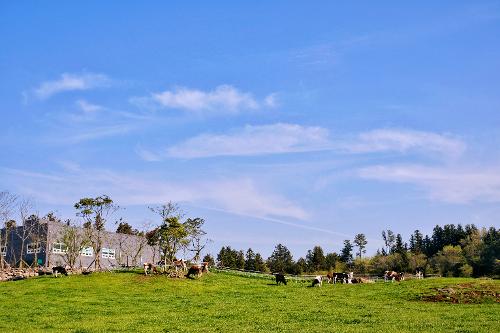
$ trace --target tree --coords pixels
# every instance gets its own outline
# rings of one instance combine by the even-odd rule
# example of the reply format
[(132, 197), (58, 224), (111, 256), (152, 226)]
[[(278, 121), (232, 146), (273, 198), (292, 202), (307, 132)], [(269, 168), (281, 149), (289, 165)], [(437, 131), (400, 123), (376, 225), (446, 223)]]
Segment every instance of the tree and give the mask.
[[(11, 221), (11, 215), (15, 207), (17, 199), (17, 196), (7, 191), (0, 191), (0, 229), (5, 227), (5, 232), (4, 236), (0, 231), (0, 248), (8, 248), (8, 239), (9, 231), (11, 227), (8, 222)], [(5, 264), (4, 257), (0, 254), (0, 270), (4, 268)]]
[(460, 267), (464, 264), (464, 260), (460, 246), (447, 245), (433, 257), (433, 261), (443, 276), (460, 276)]
[(359, 247), (358, 248), (358, 251), (357, 256), (361, 259), (363, 253), (367, 253), (365, 249), (367, 244), (366, 236), (365, 235), (360, 233), (355, 236), (354, 241), (355, 246)]
[[(38, 226), (38, 218), (31, 212), (33, 209), (33, 203), (29, 198), (24, 198), (18, 202), (18, 208), (21, 221), (21, 228), (16, 228), (15, 230), (17, 234), (21, 241), (20, 256), (18, 264), (20, 268), (29, 264), (24, 260), (25, 256), (27, 244), (27, 242), (33, 238), (34, 229)], [(35, 250), (35, 255), (37, 254), (37, 250)], [(33, 244), (38, 248), (37, 244)]]
[(346, 264), (348, 264), (352, 263), (352, 248), (353, 248), (351, 243), (350, 240), (344, 240), (344, 246), (342, 250), (341, 251), (340, 260)]
[(316, 246), (312, 249), (314, 250), (309, 250), (306, 256), (307, 267), (308, 266), (309, 267), (309, 271), (313, 272), (314, 271), (318, 271), (324, 268), (325, 264), (325, 257), (323, 251), (323, 250), (320, 246)]
[(240, 269), (244, 269), (245, 267), (245, 256), (243, 251), (241, 250), (237, 252), (236, 259), (236, 268)]
[(64, 226), (60, 235), (58, 241), (64, 244), (64, 248), (63, 255), (66, 263), (72, 268), (74, 267), (78, 258), (80, 258), (80, 254), (81, 250), (90, 244), (90, 240), (86, 238), (82, 230), (68, 220)]
[(287, 247), (281, 244), (277, 244), (271, 256), (268, 258), (267, 263), (268, 267), (270, 268), (272, 272), (281, 273), (293, 273), (294, 269), (293, 257)]
[(194, 254), (193, 257), (193, 261), (198, 262), (200, 261), (201, 253), (207, 245), (210, 240), (202, 238), (207, 234), (202, 228), (205, 222), (205, 220), (201, 218), (188, 218), (184, 224), (185, 224), (188, 235), (190, 238), (190, 247), (187, 249)]
[(149, 239), (156, 240), (158, 245), (163, 263), (166, 269), (167, 263), (172, 263), (176, 256), (176, 253), (183, 247), (187, 246), (189, 241), (188, 236), (189, 235), (185, 225), (179, 220), (184, 216), (178, 205), (172, 202), (165, 203), (166, 204), (154, 207), (148, 207), (151, 211), (159, 215), (161, 219), (160, 225), (155, 230), (156, 236)]
[(338, 254), (334, 252), (332, 253), (328, 253), (325, 257), (325, 269), (330, 270), (332, 270), (336, 265), (337, 261), (341, 260), (340, 259)]
[(209, 265), (211, 267), (215, 265), (215, 261), (213, 257), (211, 256), (213, 255), (207, 254), (203, 257), (202, 262), (207, 262)]
[(422, 233), (418, 230), (415, 230), (413, 234), (410, 237), (409, 247), (411, 252), (414, 254), (418, 254), (423, 252), (424, 250), (424, 241)]
[(383, 230), (382, 233), (382, 237), (384, 242), (385, 248), (386, 249), (382, 252), (386, 255), (393, 252), (393, 250), (395, 239), (395, 234), (390, 230)]
[(245, 270), (255, 271), (256, 270), (255, 263), (255, 255), (254, 251), (250, 248), (246, 251), (245, 258)]
[(73, 206), (77, 211), (77, 215), (83, 218), (85, 222), (84, 225), (84, 229), (93, 249), (95, 258), (94, 261), (94, 267), (97, 271), (101, 269), (100, 261), (102, 246), (104, 239), (105, 226), (108, 218), (120, 208), (112, 202), (114, 201), (106, 195), (102, 195), (95, 198), (82, 198)]
[(256, 253), (255, 256), (255, 270), (258, 271), (263, 272), (267, 272), (268, 270), (268, 269), (260, 253)]
[(120, 219), (118, 222), (119, 223), (117, 228), (116, 231), (117, 234), (136, 235), (140, 232), (136, 229), (132, 229), (134, 228), (128, 223), (121, 218)]

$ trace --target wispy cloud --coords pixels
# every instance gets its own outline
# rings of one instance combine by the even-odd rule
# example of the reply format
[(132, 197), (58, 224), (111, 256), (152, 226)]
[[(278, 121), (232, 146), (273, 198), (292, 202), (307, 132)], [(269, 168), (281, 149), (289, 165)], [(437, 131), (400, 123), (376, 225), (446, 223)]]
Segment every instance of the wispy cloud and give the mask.
[[(224, 178), (208, 180), (200, 179), (180, 182), (164, 180), (161, 176), (155, 177), (139, 173), (129, 174), (119, 173), (107, 170), (97, 169), (90, 170), (82, 167), (68, 169), (65, 167), (66, 172), (59, 172), (57, 176), (51, 174), (37, 173), (15, 169), (3, 169), (0, 180), (13, 185), (19, 193), (30, 195), (42, 202), (50, 204), (71, 204), (83, 196), (99, 195), (105, 192), (122, 205), (143, 205), (164, 203), (170, 200), (204, 206), (262, 218), (284, 217), (303, 220), (308, 218), (307, 212), (294, 202), (257, 184), (254, 180), (247, 178), (226, 179)], [(45, 190), (39, 192), (40, 187)]]
[(80, 99), (75, 102), (79, 109), (85, 113), (94, 113), (99, 111), (104, 110), (104, 107), (96, 104), (89, 103), (88, 101), (81, 99)]
[(452, 136), (420, 131), (395, 129), (379, 129), (361, 133), (351, 138), (332, 138), (328, 129), (315, 126), (305, 126), (294, 124), (278, 123), (273, 124), (256, 126), (248, 125), (225, 134), (201, 134), (169, 147), (165, 151), (156, 153), (143, 149), (137, 152), (147, 160), (157, 160), (168, 157), (189, 159), (219, 156), (251, 156), (269, 154), (295, 153), (327, 150), (338, 153), (359, 154), (390, 152), (400, 153), (413, 152), (451, 157), (459, 157), (466, 148), (465, 142)]
[[(243, 92), (230, 85), (221, 85), (210, 91), (205, 91), (183, 87), (177, 87), (171, 90), (152, 94), (151, 99), (161, 107), (171, 109), (177, 109), (189, 112), (213, 114), (236, 114), (246, 110), (256, 110), (264, 106), (272, 107), (276, 106), (276, 96), (272, 94), (269, 95), (261, 102), (254, 98), (252, 93), (247, 92)], [(136, 104), (148, 104), (147, 100), (135, 98)]]
[(462, 154), (466, 147), (465, 143), (461, 140), (452, 136), (420, 131), (411, 130), (389, 129), (378, 129), (359, 134), (358, 138), (352, 141), (341, 144), (340, 148), (352, 153), (369, 153), (393, 151), (402, 152), (406, 152), (411, 150), (415, 150), (445, 154), (449, 156), (458, 156)]
[(135, 126), (125, 124), (115, 125), (97, 127), (86, 129), (75, 130), (73, 134), (67, 135), (62, 141), (58, 136), (57, 141), (66, 144), (74, 144), (88, 141), (95, 140), (102, 138), (125, 134), (133, 130)]
[(452, 203), (466, 203), (474, 201), (493, 202), (500, 202), (500, 167), (492, 168), (465, 168), (438, 166), (439, 167), (432, 167), (417, 165), (380, 165), (363, 168), (359, 170), (359, 176), (366, 179), (371, 179), (388, 182), (407, 183), (412, 184), (427, 191), (430, 198), (434, 200)]
[(86, 90), (109, 85), (111, 80), (105, 74), (86, 73), (82, 74), (62, 73), (59, 79), (55, 80), (42, 82), (38, 87), (33, 90), (35, 96), (40, 99), (46, 99), (56, 94), (69, 91), (82, 90)]
[(245, 156), (309, 151), (325, 149), (329, 145), (328, 136), (328, 131), (319, 127), (307, 127), (298, 125), (282, 123), (272, 124), (273, 125), (253, 126), (247, 125), (243, 129), (234, 131), (233, 133), (217, 135), (211, 134), (204, 134), (194, 137), (167, 149), (167, 157), (189, 158), (196, 158), (216, 156)]

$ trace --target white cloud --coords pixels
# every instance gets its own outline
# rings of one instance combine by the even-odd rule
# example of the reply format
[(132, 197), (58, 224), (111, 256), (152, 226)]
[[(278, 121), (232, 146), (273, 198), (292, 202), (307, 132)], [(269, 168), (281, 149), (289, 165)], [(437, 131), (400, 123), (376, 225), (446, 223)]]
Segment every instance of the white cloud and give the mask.
[(413, 184), (427, 191), (431, 199), (439, 201), (454, 203), (466, 203), (474, 201), (493, 202), (500, 202), (500, 168), (472, 168), (440, 167), (431, 167), (416, 165), (381, 165), (377, 166), (367, 167), (359, 170), (359, 176), (366, 179), (372, 179), (381, 181)]
[(139, 173), (129, 174), (123, 174), (101, 169), (74, 168), (56, 176), (49, 174), (27, 172), (23, 170), (8, 169), (4, 168), (2, 173), (5, 177), (4, 182), (11, 182), (19, 193), (33, 196), (37, 200), (49, 204), (65, 204), (70, 205), (83, 196), (93, 196), (105, 193), (109, 195), (120, 205), (147, 205), (164, 203), (170, 200), (178, 202), (186, 202), (197, 205), (263, 218), (284, 217), (296, 219), (305, 219), (309, 216), (300, 206), (280, 195), (269, 191), (259, 186), (251, 179), (247, 178), (180, 181), (165, 181), (160, 177), (156, 178)]
[(167, 156), (181, 158), (198, 158), (216, 156), (244, 156), (312, 151), (325, 149), (329, 144), (328, 137), (328, 131), (320, 127), (307, 127), (298, 125), (282, 123), (269, 125), (255, 126), (247, 125), (241, 130), (228, 134), (215, 135), (213, 134), (204, 134), (194, 137), (167, 149)]
[(102, 106), (90, 103), (85, 100), (81, 99), (75, 102), (78, 107), (85, 113), (94, 113), (100, 111), (104, 109)]
[(456, 157), (462, 154), (466, 147), (465, 143), (458, 139), (448, 135), (443, 135), (430, 132), (417, 131), (413, 130), (383, 129), (378, 129), (362, 133), (353, 141), (340, 144), (339, 148), (347, 151), (351, 153), (366, 153), (394, 151), (399, 152), (405, 152), (413, 150), (443, 154)]
[(272, 93), (265, 97), (264, 102), (265, 105), (271, 108), (275, 108), (275, 107), (279, 106), (279, 102), (276, 93)]
[[(226, 113), (235, 114), (245, 110), (254, 110), (258, 109), (263, 105), (274, 107), (276, 104), (275, 97), (271, 94), (261, 103), (256, 100), (251, 93), (246, 92), (242, 92), (230, 85), (221, 85), (210, 91), (203, 91), (195, 89), (191, 89), (186, 87), (179, 87), (159, 93), (152, 94), (152, 99), (161, 106), (167, 108), (184, 110), (190, 112)], [(147, 100), (135, 98), (131, 100), (142, 106)]]
[(134, 126), (130, 125), (122, 124), (114, 125), (97, 127), (93, 128), (85, 128), (82, 130), (75, 130), (70, 134), (66, 136), (62, 140), (59, 135), (55, 140), (59, 143), (69, 144), (73, 144), (99, 139), (105, 137), (109, 137), (118, 135), (122, 135), (127, 133), (134, 129)]
[(325, 150), (336, 152), (346, 152), (352, 154), (360, 154), (390, 152), (403, 153), (411, 151), (429, 154), (435, 154), (439, 156), (457, 157), (462, 154), (466, 147), (464, 142), (450, 136), (421, 131), (405, 130), (379, 129), (362, 133), (352, 139), (331, 139), (327, 129), (313, 126), (303, 126), (295, 124), (278, 123), (276, 124), (254, 126), (248, 125), (240, 129), (236, 129), (227, 134), (200, 134), (176, 145), (169, 147), (165, 153), (157, 153), (157, 157), (196, 158), (219, 156), (246, 156), (270, 154), (292, 153)]
[(46, 99), (54, 95), (62, 92), (78, 90), (86, 90), (94, 88), (106, 86), (110, 83), (110, 79), (106, 75), (90, 73), (79, 74), (63, 73), (58, 80), (42, 82), (39, 87), (34, 89), (34, 95), (40, 99)]

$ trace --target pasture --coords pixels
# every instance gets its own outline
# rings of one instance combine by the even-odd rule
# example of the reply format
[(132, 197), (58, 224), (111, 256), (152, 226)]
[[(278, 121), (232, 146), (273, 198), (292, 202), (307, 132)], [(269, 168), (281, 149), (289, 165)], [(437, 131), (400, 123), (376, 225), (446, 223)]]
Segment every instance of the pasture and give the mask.
[[(388, 283), (337, 285), (324, 284), (322, 288), (310, 288), (309, 284), (289, 282), (287, 286), (276, 286), (273, 280), (255, 277), (245, 277), (229, 273), (211, 273), (199, 279), (170, 279), (164, 276), (145, 276), (136, 272), (104, 273), (56, 278), (44, 277), (0, 284), (0, 332), (45, 332), (49, 331), (78, 332), (264, 332), (497, 332), (500, 326), (499, 281), (448, 278), (405, 281), (401, 283)], [(473, 302), (468, 304), (450, 302)]]

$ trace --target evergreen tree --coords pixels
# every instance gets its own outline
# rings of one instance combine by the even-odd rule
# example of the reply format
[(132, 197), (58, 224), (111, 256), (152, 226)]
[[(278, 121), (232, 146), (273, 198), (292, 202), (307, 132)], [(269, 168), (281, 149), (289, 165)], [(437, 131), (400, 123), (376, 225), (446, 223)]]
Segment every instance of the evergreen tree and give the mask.
[(342, 250), (341, 251), (340, 260), (345, 263), (348, 264), (352, 263), (353, 256), (352, 255), (352, 250), (353, 248), (351, 243), (350, 240), (344, 240), (344, 246)]
[(316, 246), (312, 249), (314, 250), (309, 250), (306, 256), (306, 261), (310, 271), (312, 272), (322, 270), (325, 265), (325, 257), (323, 251), (323, 250), (320, 246)]
[(267, 263), (272, 272), (281, 273), (293, 273), (294, 269), (293, 257), (287, 247), (279, 243), (275, 248), (272, 254), (268, 259)]
[(255, 255), (254, 251), (250, 248), (249, 248), (246, 253), (245, 258), (245, 270), (249, 270), (253, 271), (256, 270), (255, 264)]

